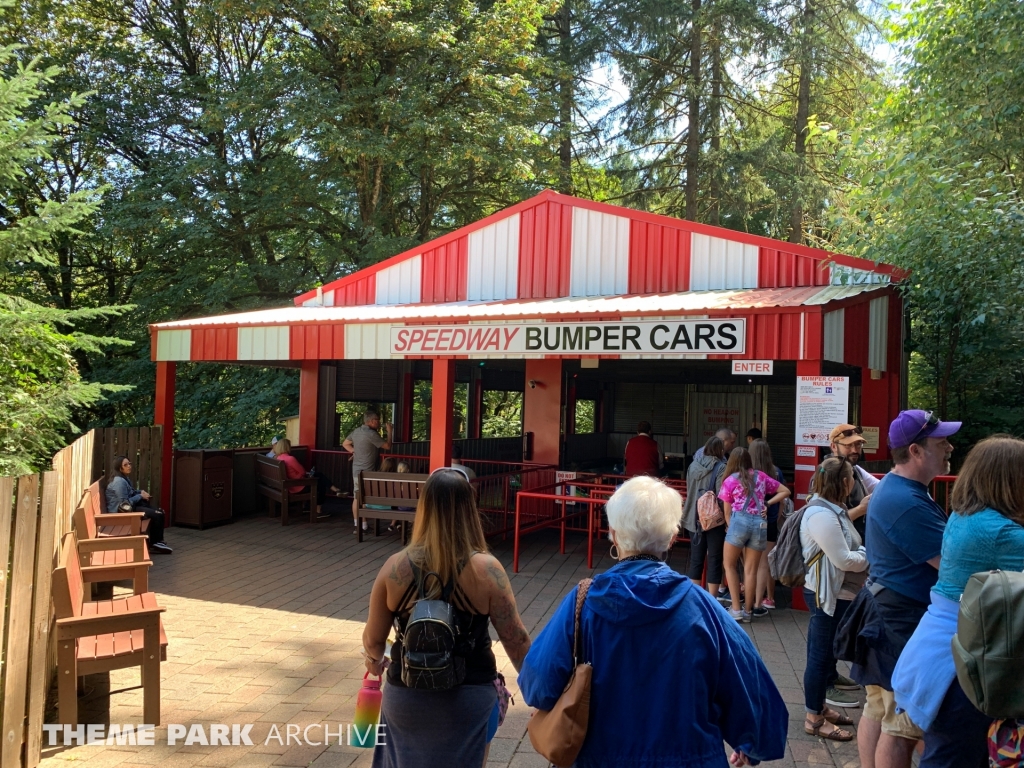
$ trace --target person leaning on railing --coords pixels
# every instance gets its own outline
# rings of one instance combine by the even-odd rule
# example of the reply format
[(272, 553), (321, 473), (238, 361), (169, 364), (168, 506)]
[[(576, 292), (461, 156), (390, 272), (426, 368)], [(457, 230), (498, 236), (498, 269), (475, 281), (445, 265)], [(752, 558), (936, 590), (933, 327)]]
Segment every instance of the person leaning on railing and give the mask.
[[(735, 750), (729, 760), (735, 767), (784, 757), (789, 713), (753, 642), (707, 592), (663, 562), (680, 528), (682, 500), (678, 493), (653, 477), (639, 476), (625, 482), (606, 503), (614, 567), (594, 577), (583, 604), (580, 630), (584, 661), (592, 665), (589, 724), (575, 767), (588, 768), (649, 765), (718, 768), (724, 764), (723, 739)], [(534, 642), (517, 679), (526, 703), (539, 709), (550, 711), (564, 690), (572, 672), (576, 587), (571, 590)]]

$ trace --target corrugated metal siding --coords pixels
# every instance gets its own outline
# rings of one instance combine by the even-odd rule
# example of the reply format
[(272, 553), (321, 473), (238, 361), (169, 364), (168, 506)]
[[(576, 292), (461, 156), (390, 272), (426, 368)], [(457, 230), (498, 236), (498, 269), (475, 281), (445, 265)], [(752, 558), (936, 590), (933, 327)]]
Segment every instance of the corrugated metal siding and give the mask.
[(329, 322), (382, 322), (476, 320), (522, 318), (563, 318), (652, 314), (687, 315), (716, 310), (735, 312), (752, 309), (812, 307), (861, 295), (867, 292), (889, 290), (882, 286), (834, 286), (781, 289), (695, 291), (665, 294), (525, 300), (488, 303), (480, 302), (350, 307), (290, 307), (152, 324), (153, 331), (231, 325), (275, 325)]
[(319, 325), (303, 325), (291, 327), (290, 342), (290, 359), (325, 360), (339, 360), (345, 357), (344, 337), (345, 333), (344, 326), (340, 324), (323, 324)]
[(518, 273), (518, 298), (557, 298), (569, 295), (571, 259), (572, 215), (573, 207), (557, 202), (544, 202), (522, 212), (520, 219), (520, 257)]
[(692, 291), (729, 289), (758, 288), (758, 247), (725, 239), (694, 233), (691, 244), (691, 269), (689, 286)]
[(345, 334), (344, 345), (345, 359), (390, 359), (390, 324), (351, 324), (344, 327)]
[(364, 277), (344, 285), (333, 291), (333, 301), (335, 306), (354, 306), (371, 305), (376, 303), (376, 273), (370, 273)]
[(379, 360), (358, 360), (339, 363), (336, 379), (337, 388), (336, 395), (339, 401), (387, 402), (394, 403), (398, 401), (402, 365), (401, 361)]
[(825, 313), (823, 321), (824, 329), (824, 359), (836, 362), (844, 363), (845, 310), (840, 309), (835, 311)]
[(471, 301), (497, 301), (517, 298), (521, 226), (519, 213), (470, 234), (468, 240), (467, 298)]
[(629, 265), (629, 277), (628, 292), (632, 294), (685, 292), (689, 289), (691, 236), (688, 231), (649, 222), (633, 220), (630, 226)]
[(824, 260), (796, 254), (775, 248), (761, 247), (759, 251), (759, 265), (758, 286), (768, 288), (818, 286), (828, 285), (830, 281), (830, 272), (828, 268), (823, 268)]
[(290, 360), (290, 328), (286, 326), (260, 326), (258, 327), (241, 327), (237, 329), (237, 347), (239, 360)]
[(610, 215), (581, 208), (573, 208), (570, 296), (592, 296), (621, 295), (627, 293), (629, 270), (629, 243), (630, 221), (627, 217)]
[(823, 351), (823, 322), (821, 313), (802, 312), (800, 344), (802, 349), (801, 359), (816, 360), (822, 359)]
[(194, 361), (205, 360), (237, 360), (237, 334), (234, 328), (208, 328), (206, 329), (195, 329), (192, 335), (190, 345), (191, 349), (190, 359)]
[(462, 237), (433, 249), (425, 250), (422, 256), (422, 265), (421, 288), (419, 301), (437, 303), (460, 301), (466, 300), (468, 249), (468, 237)]
[(868, 368), (886, 372), (888, 353), (887, 341), (889, 330), (888, 326), (889, 318), (889, 296), (873, 299), (869, 304), (868, 357)]
[(379, 305), (412, 304), (420, 302), (422, 275), (422, 257), (418, 255), (376, 273), (376, 292), (375, 303)]
[(192, 330), (187, 329), (183, 330), (160, 330), (157, 334), (157, 340), (156, 361), (189, 361), (191, 352), (191, 340)]
[(845, 307), (843, 360), (847, 364), (863, 368), (868, 367), (869, 306), (868, 302)]
[(748, 352), (743, 357), (748, 359), (769, 360), (798, 359), (800, 355), (800, 335), (801, 313), (780, 313), (778, 314), (759, 314), (748, 317)]

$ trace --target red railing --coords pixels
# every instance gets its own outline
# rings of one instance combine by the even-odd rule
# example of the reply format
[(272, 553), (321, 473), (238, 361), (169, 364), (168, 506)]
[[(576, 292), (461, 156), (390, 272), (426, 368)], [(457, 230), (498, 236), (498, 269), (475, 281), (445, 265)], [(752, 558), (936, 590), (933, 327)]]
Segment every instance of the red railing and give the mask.
[[(585, 532), (587, 536), (587, 562), (589, 568), (593, 568), (593, 553), (595, 542), (609, 531), (603, 511), (607, 501), (615, 492), (619, 484), (629, 478), (619, 475), (581, 474), (574, 479), (567, 479), (534, 488), (531, 492), (520, 493), (517, 498), (514, 536), (513, 571), (518, 573), (520, 545), (520, 537), (524, 534), (558, 526), (560, 533), (560, 553), (565, 554), (565, 532)], [(686, 481), (678, 479), (662, 479), (666, 484), (680, 492), (685, 503)], [(690, 542), (684, 528), (673, 543)], [(569, 487), (586, 492), (585, 496), (569, 495)], [(585, 515), (586, 525), (579, 525), (575, 522)]]
[[(593, 497), (578, 497), (548, 492), (522, 491), (516, 495), (513, 552), (513, 572), (519, 573), (520, 538), (524, 534), (556, 526), (560, 527), (560, 553), (565, 555), (565, 538), (567, 530), (587, 530), (587, 562), (589, 568), (593, 568), (593, 551), (595, 536), (596, 521), (607, 498)], [(586, 527), (582, 529), (569, 527), (569, 521), (586, 516)], [(534, 520), (530, 524), (523, 526), (527, 520)], [(563, 485), (569, 485), (573, 481), (566, 481)]]

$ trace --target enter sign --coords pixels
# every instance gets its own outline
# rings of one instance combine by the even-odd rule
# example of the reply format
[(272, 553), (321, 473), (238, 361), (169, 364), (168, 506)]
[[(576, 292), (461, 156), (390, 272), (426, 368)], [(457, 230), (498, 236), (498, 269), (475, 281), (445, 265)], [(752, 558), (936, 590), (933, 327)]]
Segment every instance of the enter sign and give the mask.
[(732, 360), (732, 374), (737, 375), (773, 375), (773, 360)]

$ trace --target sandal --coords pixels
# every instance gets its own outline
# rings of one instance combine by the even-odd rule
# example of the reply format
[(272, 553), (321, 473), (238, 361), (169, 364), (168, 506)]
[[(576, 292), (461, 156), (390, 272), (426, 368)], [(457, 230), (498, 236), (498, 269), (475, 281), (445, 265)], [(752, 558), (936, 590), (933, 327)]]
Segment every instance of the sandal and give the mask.
[(825, 720), (835, 725), (853, 725), (853, 720), (849, 717), (837, 711), (826, 708), (825, 712), (823, 714)]
[[(804, 730), (806, 734), (820, 738), (840, 742), (848, 742), (853, 740), (853, 734), (830, 723), (823, 717), (820, 723), (812, 724), (805, 718)], [(831, 730), (825, 732), (820, 731), (827, 724), (831, 726)]]

